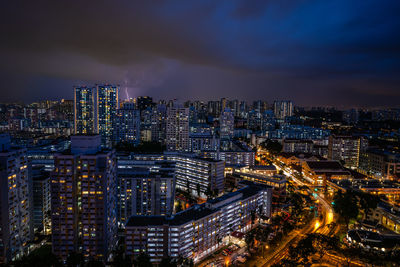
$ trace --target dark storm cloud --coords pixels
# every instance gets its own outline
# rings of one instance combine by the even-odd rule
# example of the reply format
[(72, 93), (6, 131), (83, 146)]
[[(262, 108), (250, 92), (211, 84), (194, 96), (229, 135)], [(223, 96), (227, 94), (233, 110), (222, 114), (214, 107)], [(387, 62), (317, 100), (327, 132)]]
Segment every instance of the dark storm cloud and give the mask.
[(0, 100), (31, 99), (51, 97), (70, 97), (72, 84), (103, 82), (117, 82), (132, 95), (145, 94), (169, 98), (216, 98), (224, 96), (257, 99), (292, 98), (296, 103), (310, 105), (326, 104), (347, 105), (392, 105), (400, 101), (399, 77), (400, 71), (400, 36), (399, 1), (354, 1), (347, 0), (329, 1), (307, 0), (291, 1), (287, 0), (157, 1), (3, 1), (0, 6), (3, 13), (0, 19), (1, 40), (0, 45), (0, 88), (14, 88), (10, 94), (1, 94)]

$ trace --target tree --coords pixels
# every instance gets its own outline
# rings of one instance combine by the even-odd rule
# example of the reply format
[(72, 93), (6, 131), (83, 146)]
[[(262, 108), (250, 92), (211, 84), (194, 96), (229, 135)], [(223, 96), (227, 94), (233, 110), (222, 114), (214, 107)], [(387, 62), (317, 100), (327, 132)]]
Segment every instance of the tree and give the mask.
[(177, 213), (182, 211), (183, 210), (181, 201), (179, 200), (178, 199), (176, 207), (176, 211), (175, 212)]
[(343, 194), (340, 190), (335, 193), (333, 200), (334, 203), (333, 207), (335, 212), (339, 214), (339, 215), (344, 221), (348, 230), (349, 220), (357, 218), (359, 212), (357, 200), (353, 191), (349, 190), (344, 193)]
[(71, 252), (68, 256), (66, 260), (66, 265), (69, 267), (84, 266), (84, 258), (82, 253)]
[(252, 210), (251, 210), (250, 214), (251, 220), (251, 224), (254, 225), (256, 218), (256, 210), (254, 209)]
[(167, 258), (163, 258), (160, 263), (159, 267), (173, 267), (177, 266), (176, 262), (170, 257), (165, 257)]
[(338, 247), (339, 241), (336, 237), (332, 237), (325, 235), (317, 233), (312, 233), (314, 234), (309, 234), (310, 238), (313, 240), (313, 246), (316, 251), (320, 256), (320, 258), (322, 258), (326, 251), (331, 250), (337, 249)]
[(296, 247), (291, 246), (289, 249), (289, 255), (292, 261), (298, 262), (301, 265), (309, 265), (309, 257), (316, 252), (313, 245), (313, 238), (309, 235), (299, 241)]
[(189, 180), (187, 178), (186, 181), (186, 185), (187, 189), (186, 189), (188, 194), (191, 195), (190, 184)]
[(200, 197), (201, 191), (201, 187), (199, 183), (197, 183), (196, 186), (196, 190), (198, 197)]
[(228, 227), (229, 231), (229, 242), (230, 244), (230, 240), (231, 234), (233, 230), (233, 225), (231, 224), (230, 223)]
[(260, 146), (269, 151), (272, 153), (278, 154), (279, 153), (282, 151), (282, 146), (279, 142), (268, 139), (260, 144)]
[(219, 193), (218, 187), (217, 189), (216, 187), (213, 191), (213, 197), (217, 197)]
[(137, 256), (137, 257), (134, 261), (134, 266), (141, 267), (152, 267), (152, 262), (151, 264), (150, 258), (146, 253), (142, 253)]
[(250, 231), (246, 233), (245, 238), (245, 242), (247, 246), (248, 251), (249, 250), (253, 247), (255, 239), (255, 229), (254, 229), (250, 230)]
[(357, 197), (358, 195), (360, 207), (364, 214), (365, 218), (366, 219), (367, 219), (370, 211), (376, 208), (380, 201), (380, 199), (378, 196), (367, 193), (362, 192), (358, 192)]
[(292, 204), (294, 208), (294, 213), (297, 214), (301, 213), (301, 212), (303, 209), (303, 198), (301, 194), (296, 192), (293, 192), (290, 196), (290, 201)]
[(185, 258), (181, 256), (179, 256), (176, 262), (177, 266), (188, 267), (193, 267), (194, 265), (194, 263), (192, 259)]
[(51, 246), (47, 245), (45, 245), (33, 251), (28, 255), (23, 257), (19, 260), (16, 261), (11, 264), (12, 266), (21, 267), (55, 267), (62, 266), (57, 257), (52, 253)]
[(211, 187), (210, 183), (207, 187), (207, 188), (205, 192), (206, 197), (207, 195), (207, 199), (211, 199), (213, 195), (213, 192), (211, 188)]
[(119, 246), (117, 250), (114, 253), (114, 257), (113, 261), (111, 265), (113, 266), (124, 267), (131, 267), (132, 265), (131, 259), (125, 255), (125, 247), (123, 246)]
[(105, 266), (103, 262), (99, 260), (95, 259), (92, 259), (87, 262), (86, 267), (103, 267)]
[(357, 247), (351, 247), (347, 248), (347, 246), (345, 249), (341, 249), (340, 251), (342, 255), (344, 255), (345, 258), (348, 266), (350, 266), (350, 264), (351, 260), (355, 258), (360, 256), (361, 252), (361, 249)]

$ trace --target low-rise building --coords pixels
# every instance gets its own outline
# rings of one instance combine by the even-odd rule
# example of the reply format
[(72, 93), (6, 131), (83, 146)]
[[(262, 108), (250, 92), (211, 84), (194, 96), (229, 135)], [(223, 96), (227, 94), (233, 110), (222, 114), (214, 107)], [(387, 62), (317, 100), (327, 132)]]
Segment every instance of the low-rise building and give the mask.
[(342, 165), (337, 161), (331, 161), (325, 160), (327, 161), (304, 161), (302, 165), (302, 173), (304, 178), (310, 182), (315, 185), (321, 186), (325, 186), (328, 179), (351, 179), (351, 174), (349, 170), (344, 169)]
[(237, 168), (233, 170), (232, 176), (238, 179), (234, 182), (239, 182), (244, 180), (254, 182), (254, 183), (267, 185), (272, 187), (274, 196), (278, 197), (282, 196), (286, 194), (286, 183), (287, 181), (285, 176), (276, 174), (276, 168), (272, 165), (271, 165), (275, 170), (272, 170), (272, 168), (267, 166), (247, 167)]
[(318, 155), (314, 155), (310, 153), (294, 153), (282, 152), (277, 155), (276, 159), (284, 164), (288, 166), (291, 165), (299, 165), (301, 166), (304, 161), (317, 161), (326, 160)]

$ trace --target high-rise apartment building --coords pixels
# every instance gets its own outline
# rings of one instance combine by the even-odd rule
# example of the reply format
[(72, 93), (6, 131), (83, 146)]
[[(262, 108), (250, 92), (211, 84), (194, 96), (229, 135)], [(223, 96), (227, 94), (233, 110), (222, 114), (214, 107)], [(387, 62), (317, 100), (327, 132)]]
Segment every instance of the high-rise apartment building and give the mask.
[(165, 169), (170, 173), (175, 173), (176, 187), (186, 191), (190, 191), (191, 194), (198, 195), (198, 189), (200, 189), (200, 193), (203, 197), (206, 189), (217, 190), (220, 194), (224, 188), (224, 161), (196, 157), (195, 154), (184, 153), (176, 153), (166, 152), (162, 154), (141, 154), (119, 155), (118, 162), (118, 170), (122, 173), (126, 170), (137, 168), (147, 168), (154, 173), (163, 173)]
[(28, 157), (25, 149), (12, 149), (10, 146), (10, 136), (1, 133), (0, 138), (0, 263), (7, 263), (24, 255), (28, 252), (28, 242), (33, 238), (32, 207), (32, 202), (31, 185), (29, 177)]
[(274, 104), (274, 113), (276, 118), (282, 120), (283, 120), (287, 117), (289, 117), (293, 115), (293, 105), (292, 101), (275, 101)]
[(119, 166), (118, 170), (119, 190), (119, 221), (123, 223), (132, 216), (137, 215), (164, 215), (168, 216), (172, 214), (174, 205), (175, 189), (175, 177), (174, 173), (163, 169), (162, 165), (167, 164), (164, 162), (157, 167), (162, 167), (156, 171), (150, 171), (150, 168), (156, 167), (157, 163), (153, 165), (140, 168), (122, 168), (124, 165)]
[(116, 244), (117, 231), (116, 204), (116, 188), (117, 184), (116, 173), (116, 159), (113, 151), (107, 150), (101, 150), (101, 138), (98, 134), (88, 136), (71, 136), (71, 150), (55, 155), (55, 168), (51, 175), (52, 241), (53, 253), (65, 261), (70, 252), (80, 252), (88, 259), (106, 260), (109, 254)]
[(153, 110), (151, 118), (151, 141), (163, 144), (165, 144), (166, 128), (166, 117), (167, 109), (165, 105), (160, 104), (153, 108)]
[(220, 120), (220, 135), (221, 139), (232, 139), (234, 136), (234, 115), (232, 111), (228, 108), (227, 108), (221, 113)]
[(44, 171), (44, 167), (32, 167), (33, 199), (33, 224), (35, 232), (47, 234), (51, 233), (51, 215), (50, 217), (51, 209), (51, 204), (50, 181), (50, 177), (49, 172)]
[(344, 166), (350, 168), (354, 169), (358, 167), (360, 154), (361, 153), (366, 151), (368, 144), (368, 142), (365, 138), (356, 136), (346, 136), (332, 135), (329, 137), (328, 152), (328, 159), (340, 161), (344, 162)]
[(102, 146), (109, 147), (111, 144), (112, 135), (114, 130), (114, 122), (113, 120), (117, 112), (118, 106), (118, 95), (119, 87), (110, 85), (97, 85), (97, 116), (99, 133), (102, 139)]
[(191, 133), (190, 136), (190, 142), (191, 152), (197, 153), (201, 153), (203, 151), (215, 151), (219, 149), (220, 145), (220, 139), (216, 137), (217, 136), (210, 131), (208, 132), (199, 132)]
[(140, 112), (137, 108), (136, 110), (130, 101), (123, 104), (121, 109), (117, 110), (116, 114), (114, 118), (114, 125), (113, 129), (114, 131), (113, 138), (113, 142), (116, 143), (126, 142), (137, 146), (140, 142)]
[(98, 132), (96, 114), (96, 88), (89, 87), (83, 86), (85, 87), (74, 87), (74, 130), (75, 134), (94, 134)]
[(225, 166), (224, 161), (204, 158), (200, 158), (187, 155), (171, 154), (166, 153), (166, 159), (175, 163), (176, 187), (183, 190), (188, 191), (193, 195), (198, 195), (200, 190), (200, 196), (204, 197), (208, 188), (219, 193), (223, 192), (224, 186), (224, 168)]
[(166, 146), (168, 151), (181, 151), (188, 152), (190, 151), (189, 130), (189, 109), (185, 108), (181, 105), (175, 102), (173, 106), (167, 108), (166, 138)]

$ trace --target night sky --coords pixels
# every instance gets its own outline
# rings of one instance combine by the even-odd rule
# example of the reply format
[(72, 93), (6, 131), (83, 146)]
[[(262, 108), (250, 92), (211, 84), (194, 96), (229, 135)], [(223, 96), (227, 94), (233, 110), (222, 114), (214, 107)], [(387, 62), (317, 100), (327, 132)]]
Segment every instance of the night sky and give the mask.
[(1, 1), (0, 31), (1, 35), (0, 50), (0, 101), (34, 101), (44, 99), (72, 98), (72, 86), (108, 82), (121, 84), (121, 97), (149, 95), (156, 99), (189, 99), (210, 100), (223, 98), (248, 100), (261, 99), (270, 102), (276, 99), (292, 99), (296, 105), (312, 106), (334, 105), (339, 107), (358, 106), (400, 106), (400, 0), (322, 0), (318, 1), (286, 0), (237, 0), (123, 1), (16, 1), (10, 1)]

